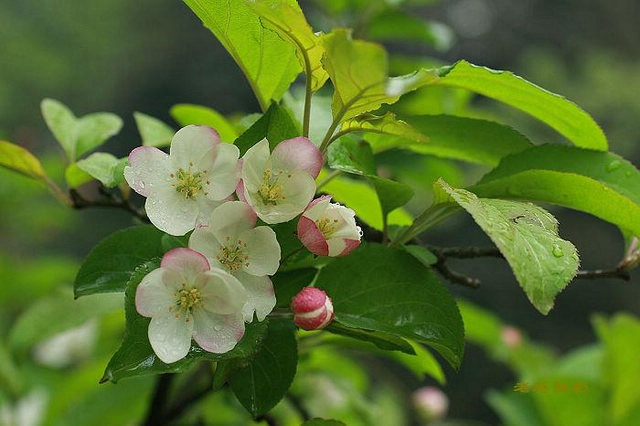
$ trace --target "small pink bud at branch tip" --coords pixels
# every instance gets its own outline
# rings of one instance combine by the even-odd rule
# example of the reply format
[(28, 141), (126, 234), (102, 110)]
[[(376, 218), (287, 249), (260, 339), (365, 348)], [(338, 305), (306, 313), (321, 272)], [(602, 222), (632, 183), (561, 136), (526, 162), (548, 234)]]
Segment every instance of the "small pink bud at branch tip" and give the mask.
[(511, 348), (515, 348), (521, 345), (522, 341), (522, 335), (520, 331), (516, 328), (511, 326), (504, 326), (501, 331), (501, 338), (503, 342), (507, 347)]
[(313, 287), (305, 287), (292, 299), (291, 308), (294, 315), (294, 323), (299, 327), (305, 330), (317, 330), (322, 329), (329, 325), (334, 317), (334, 309), (331, 299), (323, 290)]

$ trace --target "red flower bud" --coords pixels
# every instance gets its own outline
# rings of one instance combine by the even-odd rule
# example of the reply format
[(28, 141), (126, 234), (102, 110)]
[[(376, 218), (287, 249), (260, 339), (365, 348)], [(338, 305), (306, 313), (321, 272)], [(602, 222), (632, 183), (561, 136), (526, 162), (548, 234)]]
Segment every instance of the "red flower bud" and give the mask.
[(294, 321), (296, 325), (305, 330), (318, 330), (326, 327), (334, 319), (334, 308), (331, 300), (324, 291), (314, 287), (305, 287), (292, 299), (291, 308), (294, 314)]

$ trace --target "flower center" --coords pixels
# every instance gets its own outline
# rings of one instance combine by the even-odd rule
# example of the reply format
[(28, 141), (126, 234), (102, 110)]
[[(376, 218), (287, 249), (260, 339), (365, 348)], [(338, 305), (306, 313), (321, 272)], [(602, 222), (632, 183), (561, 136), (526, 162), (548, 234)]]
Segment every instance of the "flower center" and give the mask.
[(331, 219), (326, 217), (322, 217), (316, 221), (316, 225), (326, 239), (329, 239), (334, 232), (335, 232), (338, 225), (338, 219)]
[(182, 168), (178, 169), (176, 173), (170, 176), (175, 179), (173, 186), (175, 186), (177, 192), (181, 193), (186, 199), (194, 199), (200, 192), (203, 188), (203, 178), (204, 172), (191, 172), (192, 163), (190, 162), (188, 170)]
[(280, 171), (274, 175), (270, 169), (266, 169), (263, 174), (263, 182), (259, 190), (259, 194), (265, 204), (271, 205), (275, 205), (286, 198), (283, 194), (284, 188), (282, 184), (278, 182), (279, 179), (283, 172)]
[[(192, 313), (194, 309), (198, 308), (203, 302), (201, 293), (199, 289), (194, 287), (189, 287), (185, 284), (183, 284), (181, 289), (175, 293), (175, 301), (177, 310), (176, 317), (180, 317), (180, 312), (186, 313)], [(187, 319), (188, 322), (188, 316)]]
[(227, 245), (221, 245), (218, 253), (216, 256), (216, 260), (222, 264), (230, 273), (234, 273), (241, 269), (244, 264), (247, 268), (249, 265), (249, 257), (245, 252), (247, 248), (247, 244), (240, 239), (236, 242), (231, 244), (230, 237), (226, 237)]

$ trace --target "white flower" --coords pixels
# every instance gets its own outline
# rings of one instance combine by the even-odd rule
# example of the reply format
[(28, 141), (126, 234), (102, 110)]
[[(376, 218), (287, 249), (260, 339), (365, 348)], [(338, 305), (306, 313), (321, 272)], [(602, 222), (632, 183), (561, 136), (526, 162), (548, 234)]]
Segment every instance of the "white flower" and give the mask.
[(298, 221), (297, 231), (298, 237), (308, 250), (317, 255), (326, 256), (344, 256), (359, 246), (362, 233), (360, 227), (356, 225), (354, 211), (336, 203), (330, 203), (331, 196), (321, 196), (310, 203)]
[(268, 276), (275, 274), (279, 266), (281, 251), (274, 231), (266, 226), (255, 227), (257, 215), (248, 204), (240, 201), (230, 201), (216, 208), (206, 226), (200, 226), (195, 229), (189, 240), (189, 247), (205, 255), (212, 266), (221, 268), (233, 275), (243, 284), (248, 294), (248, 300), (243, 309), (245, 322), (251, 322), (255, 313), (260, 322), (271, 312), (276, 302), (273, 286)]
[(47, 366), (55, 368), (63, 368), (75, 364), (89, 357), (93, 349), (98, 336), (98, 326), (97, 321), (93, 319), (78, 327), (73, 328), (57, 334), (37, 344), (34, 348), (34, 358), (40, 363)]
[(176, 248), (166, 253), (163, 257), (160, 268), (154, 270), (145, 276), (137, 288), (135, 299), (136, 310), (143, 316), (151, 318), (148, 334), (151, 345), (158, 358), (166, 363), (172, 363), (185, 357), (190, 349), (192, 337), (200, 347), (207, 351), (215, 353), (224, 353), (233, 349), (244, 333), (244, 325), (242, 309), (247, 300), (246, 292), (238, 280), (224, 271), (216, 268), (211, 269), (207, 260), (202, 254), (187, 248)]
[(288, 221), (300, 214), (311, 200), (315, 192), (315, 180), (322, 166), (322, 155), (316, 146), (307, 138), (300, 137), (283, 141), (277, 145), (270, 155), (268, 142), (265, 138), (249, 149), (245, 154), (242, 161), (242, 179), (238, 189), (238, 197), (251, 205), (260, 219), (269, 224), (274, 224)]
[(42, 424), (45, 416), (47, 403), (49, 398), (45, 390), (41, 388), (36, 388), (23, 397), (19, 399), (12, 405), (6, 403), (0, 406), (0, 424), (4, 426), (38, 426)]
[(234, 145), (220, 142), (218, 132), (205, 126), (190, 125), (179, 130), (173, 138), (169, 155), (154, 147), (145, 146), (134, 149), (129, 156), (129, 166), (125, 167), (124, 174), (127, 183), (138, 193), (146, 197), (145, 209), (150, 220), (157, 228), (172, 235), (183, 235), (194, 228), (203, 216), (208, 216), (213, 209), (234, 192), (239, 180), (238, 165), (239, 149)]

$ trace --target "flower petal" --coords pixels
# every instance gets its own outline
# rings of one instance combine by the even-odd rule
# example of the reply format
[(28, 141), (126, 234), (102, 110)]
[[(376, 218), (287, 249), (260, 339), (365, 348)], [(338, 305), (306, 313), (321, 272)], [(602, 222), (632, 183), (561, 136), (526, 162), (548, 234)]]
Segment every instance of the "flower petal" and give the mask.
[(202, 310), (198, 310), (194, 315), (194, 339), (204, 350), (214, 353), (225, 353), (233, 349), (240, 340), (244, 334), (244, 323), (242, 315), (238, 313), (227, 315), (220, 315)]
[(297, 170), (305, 171), (315, 179), (321, 170), (323, 161), (321, 152), (312, 141), (304, 137), (298, 137), (280, 142), (274, 149), (271, 157), (274, 168), (290, 171)]
[(334, 257), (343, 256), (347, 254), (360, 245), (360, 240), (349, 239), (341, 238), (331, 238), (327, 240), (328, 248), (328, 256)]
[(167, 187), (148, 197), (145, 203), (145, 209), (151, 223), (159, 229), (171, 235), (178, 236), (184, 235), (195, 227), (196, 221), (199, 215), (199, 210), (195, 201), (191, 199), (186, 199), (171, 187)]
[(263, 181), (264, 172), (269, 162), (270, 154), (268, 141), (265, 138), (247, 150), (242, 160), (242, 178), (245, 189), (252, 192), (258, 191)]
[(214, 149), (213, 153), (214, 157), (213, 162), (207, 169), (200, 170), (207, 170), (205, 177), (205, 184), (207, 197), (216, 200), (221, 200), (232, 194), (236, 189), (240, 176), (240, 172), (238, 167), (239, 149), (234, 145), (226, 143), (221, 143)]
[(265, 276), (258, 277), (242, 272), (238, 272), (236, 276), (246, 290), (248, 295), (248, 299), (242, 310), (244, 321), (248, 323), (253, 321), (254, 311), (258, 321), (263, 321), (266, 317), (272, 311), (276, 304), (276, 299), (273, 285), (269, 277)]
[(124, 173), (125, 179), (131, 188), (141, 195), (148, 196), (154, 193), (157, 188), (170, 185), (171, 164), (168, 155), (155, 147), (144, 146), (133, 149), (129, 156), (129, 166), (125, 166)]
[(212, 149), (220, 144), (219, 134), (214, 130), (206, 126), (194, 125), (189, 125), (179, 130), (173, 137), (170, 149), (170, 155), (172, 163), (176, 168), (182, 168), (186, 170), (196, 165), (207, 168), (209, 164), (213, 161), (213, 156)]
[(235, 277), (220, 269), (212, 269), (204, 274), (203, 279), (199, 287), (203, 301), (202, 307), (209, 312), (217, 314), (227, 315), (240, 312), (247, 300), (247, 295), (246, 291), (242, 285)]
[(278, 269), (281, 256), (281, 250), (274, 231), (270, 228), (266, 226), (261, 226), (244, 232), (241, 237), (242, 242), (246, 244), (247, 248), (248, 263), (243, 268), (248, 274), (259, 276), (275, 274)]
[(184, 316), (176, 316), (176, 314), (167, 312), (167, 315), (154, 316), (149, 324), (148, 333), (149, 340), (154, 351), (160, 360), (166, 363), (172, 363), (185, 357), (189, 351), (193, 327), (193, 322), (190, 317), (188, 322)]
[(165, 269), (159, 268), (152, 271), (144, 277), (136, 289), (135, 302), (136, 309), (139, 314), (146, 317), (152, 317), (164, 311), (167, 311), (169, 307), (173, 305), (175, 301), (170, 289), (168, 289), (164, 282)]
[(240, 201), (231, 201), (225, 203), (214, 210), (211, 216), (209, 231), (213, 233), (219, 241), (224, 242), (228, 237), (233, 241), (237, 240), (243, 232), (254, 228), (257, 218), (256, 214), (248, 204)]
[[(175, 248), (166, 253), (162, 258), (161, 267), (178, 273), (180, 275), (173, 275), (171, 279), (165, 278), (166, 285), (172, 285), (178, 287), (185, 283), (193, 286), (197, 281), (199, 276), (210, 270), (210, 266), (205, 256), (198, 252), (189, 248)], [(169, 282), (176, 280), (179, 282)]]
[(277, 204), (265, 204), (257, 193), (249, 193), (251, 203), (259, 218), (269, 224), (275, 224), (288, 221), (296, 217), (302, 212), (312, 199), (316, 189), (315, 181), (308, 173), (301, 171), (292, 171), (289, 176), (282, 178), (283, 192), (285, 199)]
[(324, 213), (329, 206), (330, 205), (331, 195), (323, 195), (311, 201), (302, 215), (316, 222)]
[(315, 222), (304, 215), (299, 218), (297, 229), (298, 237), (305, 247), (314, 254), (322, 256), (327, 256), (329, 253), (329, 248), (328, 243), (322, 232), (318, 228)]

